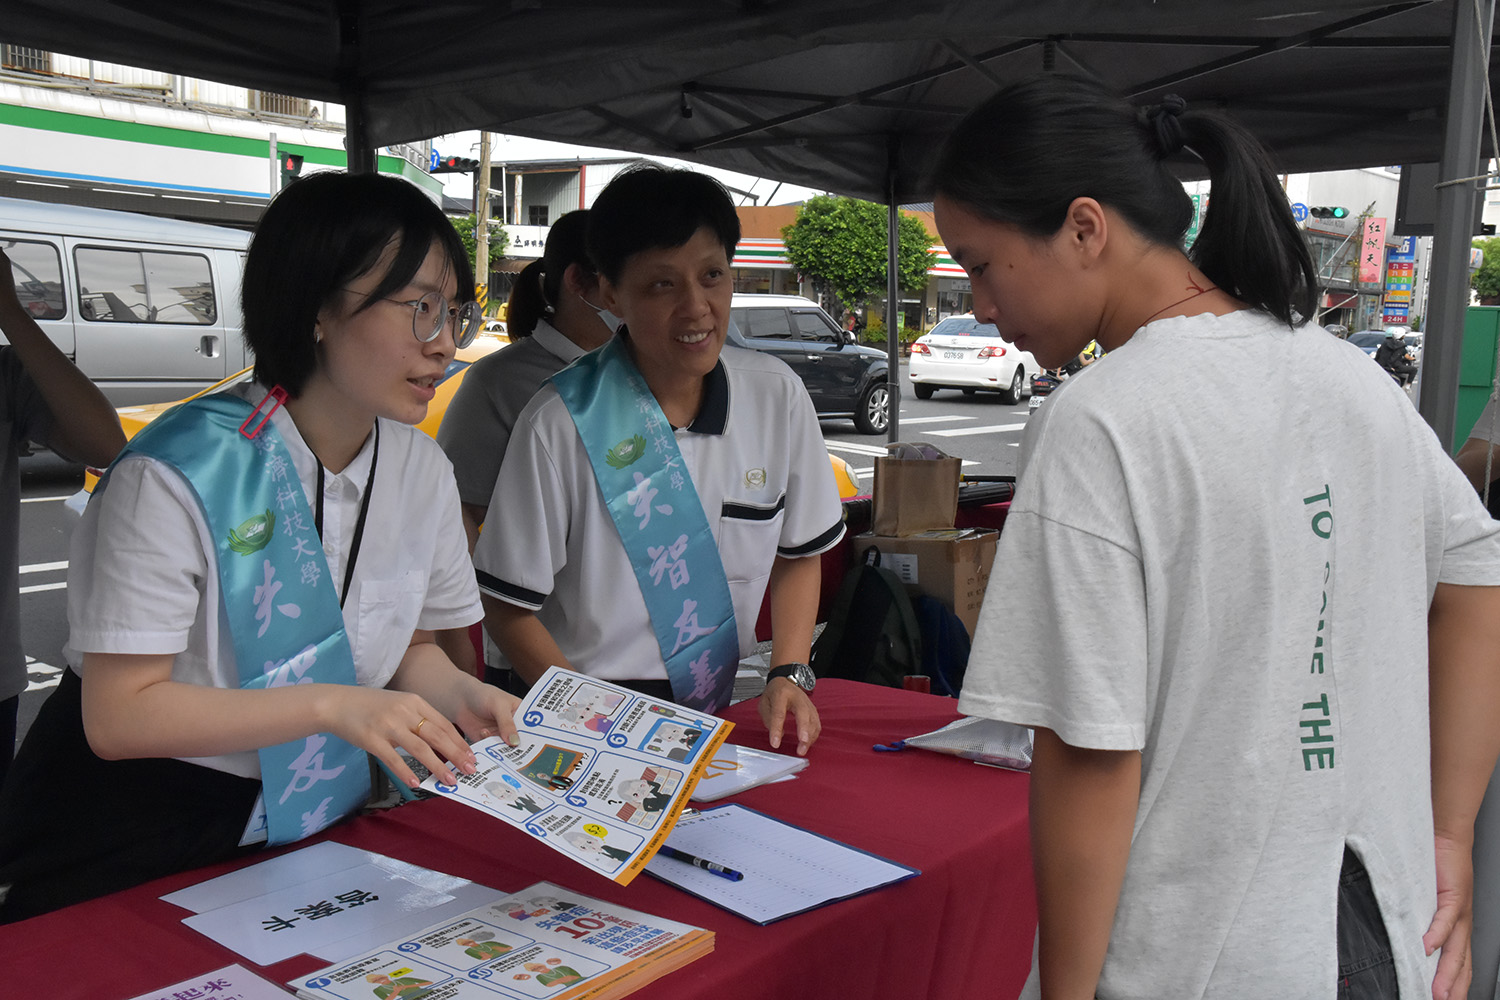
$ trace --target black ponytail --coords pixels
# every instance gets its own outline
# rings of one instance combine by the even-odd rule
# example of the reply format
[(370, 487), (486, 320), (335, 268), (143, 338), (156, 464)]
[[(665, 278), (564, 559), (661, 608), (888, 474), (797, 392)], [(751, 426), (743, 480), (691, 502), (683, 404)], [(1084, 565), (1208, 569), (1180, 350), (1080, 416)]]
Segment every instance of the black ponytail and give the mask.
[(543, 256), (527, 265), (520, 273), (512, 287), (507, 309), (507, 334), (513, 340), (531, 336), (538, 322), (554, 313), (564, 293), (564, 277), (569, 265), (576, 264), (593, 274), (593, 267), (587, 254), (585, 240), (589, 210), (577, 210), (561, 216), (549, 229)]
[(1012, 225), (1035, 237), (1051, 237), (1063, 225), (1069, 205), (1078, 197), (1090, 197), (1119, 212), (1142, 237), (1158, 245), (1181, 248), (1193, 213), (1192, 202), (1165, 162), (1185, 147), (1198, 154), (1209, 168), (1213, 186), (1208, 216), (1191, 253), (1191, 259), (1213, 283), (1241, 300), (1288, 323), (1311, 316), (1316, 283), (1310, 256), (1294, 223), (1287, 201), (1257, 142), (1245, 131), (1220, 115), (1188, 111), (1183, 100), (1172, 95), (1153, 108), (1138, 110), (1093, 81), (1065, 75), (1048, 75), (1006, 88), (967, 115), (943, 144), (933, 174), (936, 192), (991, 220)]
[(540, 258), (526, 265), (513, 283), (507, 305), (507, 334), (512, 341), (531, 336), (534, 332), (537, 322), (544, 318), (549, 308), (542, 290), (543, 262)]
[(1246, 130), (1228, 119), (1214, 114), (1191, 113), (1181, 116), (1185, 142), (1209, 168), (1212, 185), (1207, 215), (1188, 256), (1217, 287), (1291, 325), (1313, 318), (1317, 280), (1308, 247), (1293, 219), (1286, 196), (1261, 146)]

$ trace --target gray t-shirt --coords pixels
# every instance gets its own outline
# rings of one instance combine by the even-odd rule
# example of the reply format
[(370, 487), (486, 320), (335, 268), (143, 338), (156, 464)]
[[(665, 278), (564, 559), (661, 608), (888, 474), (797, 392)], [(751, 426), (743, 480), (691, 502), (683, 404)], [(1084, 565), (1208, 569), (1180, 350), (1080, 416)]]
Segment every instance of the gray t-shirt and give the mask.
[[(1049, 728), (1073, 746), (1142, 752), (1142, 785), (1128, 865), (1098, 991), (1099, 997), (1333, 997), (1336, 984), (1336, 887), (1346, 842), (1365, 862), (1392, 941), (1403, 996), (1426, 996), (1435, 967), (1420, 944), (1436, 905), (1428, 756), (1427, 611), (1437, 582), (1500, 586), (1500, 530), (1403, 393), (1355, 347), (1312, 330), (1291, 331), (1259, 313), (1154, 322), (1057, 391), (1025, 430), (1018, 490), (1001, 539), (959, 708), (965, 713)], [(1037, 996), (1035, 973), (1023, 996)]]
[(471, 366), (445, 414), (436, 439), (453, 464), (462, 503), (488, 508), (515, 420), (546, 379), (586, 352), (545, 321), (539, 321), (533, 334), (483, 358)]
[(0, 701), (16, 696), (26, 690), (27, 680), (20, 634), (19, 613), (19, 515), (20, 490), (18, 457), (27, 439), (47, 445), (53, 425), (52, 415), (12, 348), (0, 345), (0, 438), (5, 448), (0, 460), (0, 541)]

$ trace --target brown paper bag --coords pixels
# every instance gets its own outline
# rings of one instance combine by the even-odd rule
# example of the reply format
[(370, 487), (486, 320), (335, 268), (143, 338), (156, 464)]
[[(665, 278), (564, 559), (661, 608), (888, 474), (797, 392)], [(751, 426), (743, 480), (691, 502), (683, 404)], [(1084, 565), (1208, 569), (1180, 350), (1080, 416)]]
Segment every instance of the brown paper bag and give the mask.
[(961, 471), (961, 459), (949, 457), (923, 460), (876, 457), (874, 471), (872, 532), (878, 535), (901, 537), (929, 530), (953, 527), (955, 523)]

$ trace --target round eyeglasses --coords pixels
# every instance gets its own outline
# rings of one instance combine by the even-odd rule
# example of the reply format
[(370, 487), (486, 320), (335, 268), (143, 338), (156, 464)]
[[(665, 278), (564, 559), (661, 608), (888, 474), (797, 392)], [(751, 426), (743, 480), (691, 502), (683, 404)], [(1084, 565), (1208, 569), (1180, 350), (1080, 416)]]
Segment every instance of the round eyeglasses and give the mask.
[[(438, 337), (445, 324), (451, 327), (456, 350), (470, 345), (478, 334), (483, 321), (483, 311), (478, 302), (472, 300), (456, 307), (450, 305), (448, 301), (440, 292), (430, 292), (415, 300), (401, 300), (381, 296), (381, 300), (413, 308), (412, 331), (418, 342), (429, 343)], [(368, 297), (370, 293), (354, 292)]]

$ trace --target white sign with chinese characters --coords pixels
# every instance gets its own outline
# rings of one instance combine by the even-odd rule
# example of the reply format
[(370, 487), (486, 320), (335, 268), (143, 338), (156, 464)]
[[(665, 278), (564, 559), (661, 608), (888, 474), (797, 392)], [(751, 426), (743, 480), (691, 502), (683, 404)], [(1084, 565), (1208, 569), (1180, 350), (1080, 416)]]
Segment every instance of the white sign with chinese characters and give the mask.
[(329, 945), (354, 937), (380, 941), (383, 925), (402, 915), (428, 911), (455, 898), (451, 895), (426, 888), (380, 866), (365, 864), (186, 918), (184, 923), (262, 967), (302, 953), (326, 955)]

